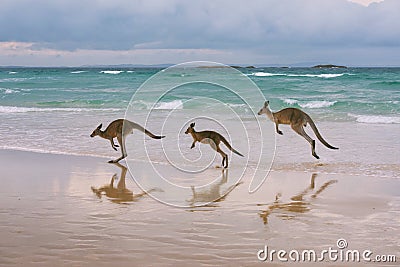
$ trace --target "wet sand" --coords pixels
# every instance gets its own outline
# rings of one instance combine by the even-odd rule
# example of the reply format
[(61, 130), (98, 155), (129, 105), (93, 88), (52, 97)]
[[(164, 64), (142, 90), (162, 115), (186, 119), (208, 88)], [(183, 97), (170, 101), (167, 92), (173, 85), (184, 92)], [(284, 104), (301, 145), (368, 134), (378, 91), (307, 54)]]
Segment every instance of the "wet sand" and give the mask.
[[(221, 176), (214, 187), (197, 189), (175, 199), (193, 207), (179, 208), (160, 203), (142, 191), (126, 171), (124, 161), (121, 165), (109, 164), (103, 158), (57, 155), (1, 150), (0, 224), (1, 228), (0, 255), (0, 266), (188, 266), (283, 266), (289, 264), (277, 261), (259, 262), (256, 253), (267, 245), (271, 249), (299, 250), (312, 249), (319, 251), (331, 247), (336, 248), (336, 241), (340, 238), (346, 239), (349, 249), (369, 249), (375, 254), (395, 254), (399, 262), (400, 232), (400, 179), (375, 176), (359, 176), (311, 172), (273, 171), (257, 193), (248, 194), (250, 179), (246, 174), (241, 181), (232, 181), (236, 167), (231, 167), (227, 175)], [(146, 188), (155, 197), (167, 199), (170, 193), (162, 188)], [(138, 161), (136, 167), (141, 168), (139, 180), (146, 181), (149, 170)], [(203, 207), (194, 207), (198, 203), (202, 203), (222, 196), (219, 200)], [(222, 173), (219, 169), (210, 168), (204, 175)], [(319, 264), (333, 266), (347, 264), (336, 262), (326, 262)], [(384, 264), (362, 262), (358, 265), (384, 266)], [(168, 171), (166, 166), (160, 166), (161, 170)], [(392, 267), (396, 263), (386, 263)]]

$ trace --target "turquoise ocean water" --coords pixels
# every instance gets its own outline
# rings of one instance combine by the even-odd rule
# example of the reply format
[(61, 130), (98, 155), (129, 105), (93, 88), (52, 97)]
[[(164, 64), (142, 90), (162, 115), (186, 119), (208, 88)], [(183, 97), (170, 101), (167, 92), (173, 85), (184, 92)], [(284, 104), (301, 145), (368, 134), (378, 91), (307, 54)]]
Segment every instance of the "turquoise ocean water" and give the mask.
[[(2, 141), (0, 149), (11, 149), (63, 154), (94, 155), (109, 157), (113, 152), (108, 144), (88, 138), (91, 131), (101, 122), (105, 125), (114, 119), (124, 117), (125, 111), (134, 92), (149, 78), (163, 69), (157, 68), (0, 68), (0, 137)], [(399, 133), (400, 117), (400, 68), (357, 68), (335, 69), (293, 68), (244, 68), (238, 69), (258, 86), (274, 111), (286, 107), (295, 107), (300, 108), (310, 114), (320, 127), (321, 132), (336, 136), (337, 132), (331, 130), (333, 124), (336, 129), (350, 126), (361, 131), (367, 130), (382, 129), (382, 133), (367, 134), (361, 148), (375, 143), (373, 136), (389, 134), (386, 139), (390, 140)], [(199, 105), (189, 101), (193, 95), (213, 98), (244, 114), (250, 110), (257, 112), (262, 105), (264, 100), (260, 98), (258, 106), (247, 106), (217, 86), (209, 86), (200, 90), (205, 84), (196, 84), (169, 93), (159, 100), (154, 108), (161, 112), (174, 109), (187, 110), (188, 117), (198, 109), (207, 110), (211, 113), (218, 113), (220, 108), (212, 102)], [(138, 113), (148, 111), (154, 99), (160, 97), (150, 94), (132, 104)], [(390, 163), (397, 168), (396, 162), (399, 158), (397, 143), (394, 139)], [(198, 71), (214, 73), (215, 69), (202, 69)], [(350, 145), (344, 140), (342, 145)], [(301, 139), (292, 139), (304, 143)], [(353, 156), (352, 162), (358, 158)]]

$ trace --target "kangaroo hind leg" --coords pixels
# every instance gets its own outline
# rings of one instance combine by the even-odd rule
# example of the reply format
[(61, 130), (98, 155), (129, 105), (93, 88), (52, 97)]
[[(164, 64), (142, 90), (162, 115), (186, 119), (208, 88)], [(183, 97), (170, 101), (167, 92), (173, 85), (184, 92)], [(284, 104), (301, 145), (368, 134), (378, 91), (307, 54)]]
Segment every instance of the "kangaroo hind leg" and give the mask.
[(110, 160), (109, 163), (116, 163), (123, 159), (127, 157), (127, 155), (125, 145), (125, 138), (121, 136), (117, 136), (117, 139), (119, 144), (121, 148), (121, 153), (122, 153), (121, 157), (118, 158), (114, 160)]
[(310, 143), (312, 151), (312, 155), (316, 158), (319, 159), (319, 156), (316, 154), (315, 149), (315, 140), (314, 140), (309, 136), (307, 134), (304, 130), (303, 125), (301, 124), (294, 124), (296, 125), (291, 125), (291, 128), (297, 133), (301, 136), (303, 137)]
[(276, 131), (278, 134), (283, 135), (283, 133), (280, 129), (279, 131), (279, 124), (276, 120), (275, 122), (275, 125)]
[(220, 149), (219, 144), (220, 143), (216, 144), (212, 139), (209, 143), (212, 148), (222, 156), (222, 162), (221, 164), (223, 168), (227, 168), (228, 166), (228, 158), (226, 154)]
[[(228, 158), (227, 154), (222, 151), (218, 146), (217, 148), (217, 152), (221, 154), (219, 155), (221, 155), (223, 159), (222, 160), (222, 167), (227, 168), (228, 168)], [(224, 164), (225, 162), (225, 166)]]

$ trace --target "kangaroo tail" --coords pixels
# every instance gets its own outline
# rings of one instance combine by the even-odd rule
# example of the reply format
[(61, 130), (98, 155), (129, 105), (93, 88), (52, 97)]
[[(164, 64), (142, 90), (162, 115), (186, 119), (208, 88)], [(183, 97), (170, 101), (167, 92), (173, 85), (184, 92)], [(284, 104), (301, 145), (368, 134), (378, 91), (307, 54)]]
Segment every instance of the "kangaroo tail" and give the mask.
[(340, 149), (331, 145), (324, 139), (323, 138), (319, 132), (315, 124), (309, 115), (308, 115), (304, 113), (306, 118), (306, 121), (309, 123), (315, 134), (322, 144), (323, 144), (327, 147), (331, 149)]
[(225, 138), (222, 138), (221, 140), (226, 146), (226, 147), (236, 154), (242, 157), (244, 157), (241, 153), (234, 149), (232, 147)]
[(161, 139), (165, 137), (166, 136), (159, 136), (155, 135), (140, 125), (136, 123), (132, 122), (129, 121), (129, 125), (132, 129), (136, 129), (144, 133), (150, 137), (156, 139)]

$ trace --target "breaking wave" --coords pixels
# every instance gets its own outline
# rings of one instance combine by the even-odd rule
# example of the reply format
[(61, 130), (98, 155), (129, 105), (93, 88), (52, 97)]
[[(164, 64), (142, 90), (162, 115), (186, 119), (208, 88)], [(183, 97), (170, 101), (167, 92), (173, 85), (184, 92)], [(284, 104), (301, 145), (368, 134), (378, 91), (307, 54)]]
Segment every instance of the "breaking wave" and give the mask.
[(254, 73), (248, 74), (248, 76), (267, 77), (277, 76), (296, 77), (307, 77), (326, 78), (333, 78), (340, 77), (346, 75), (355, 75), (353, 74), (347, 73), (331, 74), (327, 73), (323, 74), (294, 74), (276, 73), (260, 72), (256, 72)]
[(47, 108), (27, 107), (6, 106), (0, 106), (0, 113), (17, 113), (38, 112), (52, 112), (56, 111), (63, 112), (79, 112), (98, 111), (121, 111), (125, 109), (109, 108), (58, 108)]
[(72, 71), (69, 73), (74, 74), (78, 74), (88, 72), (86, 71)]
[(154, 109), (167, 110), (179, 109), (183, 109), (183, 102), (180, 100), (174, 100), (170, 102), (161, 102), (157, 103)]
[(358, 115), (349, 113), (348, 116), (355, 118), (356, 118), (356, 122), (362, 123), (373, 124), (400, 124), (400, 117), (391, 116), (373, 115)]
[(292, 99), (284, 99), (283, 102), (290, 105), (293, 105), (298, 103), (298, 100)]
[(337, 101), (309, 101), (311, 102), (303, 103), (299, 103), (299, 106), (303, 108), (311, 108), (309, 109), (316, 108), (320, 108), (333, 106), (336, 102)]
[(119, 74), (124, 72), (125, 71), (117, 70), (102, 70), (104, 71), (100, 71), (100, 73), (109, 74), (115, 74), (113, 75)]
[(297, 105), (301, 107), (302, 108), (310, 108), (308, 109), (319, 108), (330, 107), (334, 105), (338, 101), (317, 101), (301, 102), (295, 99), (292, 99), (289, 98), (281, 100), (286, 104), (291, 105)]

